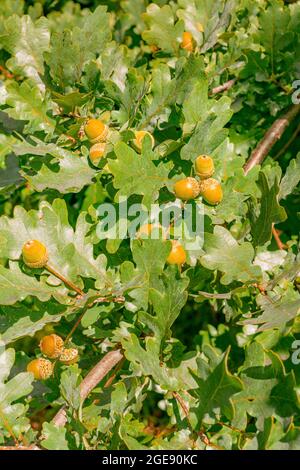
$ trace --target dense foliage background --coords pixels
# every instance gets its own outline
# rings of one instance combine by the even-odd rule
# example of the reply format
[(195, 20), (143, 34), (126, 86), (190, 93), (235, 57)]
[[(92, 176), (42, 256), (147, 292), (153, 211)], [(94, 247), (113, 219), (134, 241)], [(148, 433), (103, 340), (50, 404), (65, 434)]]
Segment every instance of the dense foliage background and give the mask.
[[(0, 445), (36, 445), (48, 449), (300, 449), (299, 385), (300, 373), (294, 341), (300, 338), (299, 312), (300, 308), (299, 200), (300, 161), (297, 112), (279, 141), (273, 145), (262, 165), (256, 165), (245, 175), (243, 165), (273, 123), (292, 106), (293, 82), (300, 77), (300, 2), (284, 2), (280, 0), (188, 0), (168, 1), (126, 0), (122, 1), (0, 0), (0, 122), (0, 215)], [(126, 196), (133, 202), (165, 202), (174, 200), (172, 189), (175, 181), (190, 174), (196, 156), (205, 153), (212, 155), (225, 194), (222, 203), (215, 207), (205, 204), (205, 237), (203, 249), (188, 252), (188, 260), (181, 270), (165, 264), (171, 245), (163, 240), (100, 240), (97, 235), (97, 208), (101, 202), (114, 202), (119, 194)], [(41, 336), (54, 332), (65, 338), (73, 331), (70, 344), (80, 350), (79, 364), (68, 366), (57, 363), (53, 377), (41, 383), (25, 370), (29, 361), (42, 355), (38, 347)], [(41, 240), (49, 249), (51, 264), (86, 293), (79, 297), (45, 269), (33, 270), (24, 265), (21, 255), (22, 244), (31, 238)], [(89, 143), (81, 129), (88, 117), (103, 118), (110, 130), (107, 154), (96, 167), (89, 162)], [(121, 349), (124, 357), (82, 403), (79, 393), (81, 380), (110, 351)], [(153, 152), (146, 138), (141, 156), (131, 148), (132, 130), (149, 130), (156, 140)], [(191, 31), (195, 42), (193, 53), (180, 47), (183, 31)], [(59, 427), (53, 417), (64, 404), (68, 420)], [(233, 80), (223, 91), (216, 87)]]

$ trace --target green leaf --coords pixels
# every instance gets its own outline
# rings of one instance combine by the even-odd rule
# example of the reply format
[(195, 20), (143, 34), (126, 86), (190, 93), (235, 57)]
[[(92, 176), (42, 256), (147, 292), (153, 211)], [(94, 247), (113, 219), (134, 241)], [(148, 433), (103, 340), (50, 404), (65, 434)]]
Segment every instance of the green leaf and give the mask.
[[(14, 218), (10, 219), (4, 216), (0, 218), (0, 228), (1, 256), (16, 261), (20, 260), (22, 247), (25, 242), (31, 239), (36, 239), (44, 243), (48, 250), (49, 256), (49, 264), (71, 281), (81, 285), (80, 277), (95, 279), (97, 287), (102, 288), (106, 283), (106, 257), (102, 254), (95, 258), (93, 252), (93, 246), (87, 235), (92, 225), (86, 221), (86, 213), (81, 213), (77, 220), (75, 230), (71, 226), (68, 220), (68, 211), (65, 201), (61, 199), (56, 199), (51, 206), (48, 202), (42, 202), (39, 210), (32, 210), (27, 212), (20, 206), (15, 207)], [(7, 283), (12, 282), (10, 292), (5, 292), (3, 285), (3, 293), (9, 300), (13, 296), (18, 295), (18, 291), (24, 292), (24, 277), (27, 281), (28, 293), (34, 294), (34, 289), (40, 286), (42, 292), (36, 291), (44, 300), (55, 291), (54, 286), (61, 283), (57, 278), (49, 277), (47, 283), (54, 285), (51, 287), (38, 281), (31, 275), (26, 275), (15, 269), (15, 273), (1, 266)], [(14, 273), (20, 281), (13, 281)], [(15, 293), (12, 285), (18, 286)]]
[[(5, 157), (11, 153), (13, 148), (14, 143), (16, 142), (16, 138), (10, 135), (0, 134), (0, 169), (5, 168)], [(0, 181), (0, 186), (2, 186), (1, 182), (1, 178)]]
[(80, 405), (80, 401), (79, 374), (80, 372), (77, 365), (73, 365), (64, 370), (61, 375), (60, 382), (60, 386), (61, 394), (64, 399), (69, 405), (73, 410), (78, 410)]
[(23, 14), (24, 8), (24, 0), (2, 0), (0, 7), (0, 15), (5, 15), (3, 16), (8, 17), (14, 14), (21, 16)]
[[(55, 323), (60, 320), (66, 309), (60, 305), (53, 305), (49, 302), (46, 307), (46, 304), (35, 305), (34, 310), (29, 308), (24, 305), (6, 306), (8, 307), (2, 306), (0, 313), (0, 333), (2, 333), (1, 339), (6, 345), (20, 338), (27, 336), (33, 336), (36, 332), (41, 330), (49, 323)], [(24, 290), (27, 289), (26, 282), (29, 277), (24, 275), (23, 282), (25, 282)], [(43, 288), (36, 283), (36, 288), (41, 291)], [(3, 293), (1, 288), (0, 291), (1, 302), (2, 304)], [(27, 296), (27, 290), (23, 295)], [(36, 295), (36, 291), (34, 291), (34, 295)], [(18, 300), (22, 300), (21, 296)]]
[(71, 30), (66, 29), (63, 31), (54, 32), (51, 37), (51, 44), (50, 51), (45, 54), (46, 61), (50, 69), (50, 74), (55, 83), (63, 89), (80, 81), (81, 76), (85, 65), (90, 61), (95, 59), (96, 55), (102, 52), (105, 43), (110, 39), (111, 35), (109, 27), (109, 19), (106, 6), (101, 5), (97, 7), (93, 13), (89, 12), (84, 16), (80, 26), (76, 26)]
[(0, 28), (0, 45), (13, 56), (6, 62), (9, 68), (14, 74), (24, 76), (29, 78), (36, 85), (43, 94), (45, 90), (45, 86), (41, 78), (44, 73), (44, 59), (43, 55), (49, 48), (50, 35), (48, 21), (44, 16), (35, 22), (27, 15), (20, 17), (13, 15), (3, 22), (3, 27)]
[(66, 302), (67, 298), (65, 289), (62, 290), (46, 284), (45, 282), (40, 282), (34, 277), (26, 275), (21, 271), (16, 263), (10, 263), (9, 268), (8, 269), (0, 265), (0, 301), (2, 305), (12, 305), (18, 301), (20, 301), (31, 295), (35, 296), (40, 300), (44, 302), (48, 301), (52, 295), (59, 301)]
[(49, 117), (47, 113), (50, 109), (50, 105), (43, 97), (38, 87), (31, 80), (27, 80), (18, 85), (18, 82), (12, 82), (6, 85), (7, 96), (6, 99), (6, 105), (10, 106), (5, 108), (5, 112), (11, 117), (15, 119), (29, 121), (25, 128), (25, 133), (33, 133), (40, 130), (44, 131), (48, 133), (53, 133), (55, 127), (55, 123), (53, 119)]
[(128, 261), (124, 262), (121, 268), (121, 277), (123, 283), (136, 279), (136, 284), (129, 292), (130, 297), (134, 300), (134, 304), (138, 307), (147, 310), (149, 301), (152, 299), (151, 293), (153, 289), (157, 288), (159, 281), (159, 276), (162, 272), (168, 255), (170, 251), (170, 243), (163, 241), (146, 239), (144, 240), (134, 240), (132, 243), (132, 252), (133, 260), (136, 266), (135, 268), (132, 263)]
[(147, 7), (147, 12), (142, 15), (148, 29), (143, 32), (142, 35), (143, 39), (150, 45), (154, 45), (162, 49), (163, 51), (175, 54), (178, 52), (184, 29), (184, 24), (182, 20), (178, 21), (174, 25), (174, 16), (171, 8), (168, 4), (161, 7), (153, 3)]
[(43, 438), (41, 444), (45, 449), (52, 450), (68, 450), (68, 444), (66, 438), (66, 429), (63, 427), (58, 427), (51, 423), (43, 422)]
[[(275, 410), (282, 416), (286, 416), (287, 413), (294, 413), (299, 406), (296, 396), (294, 379), (290, 373), (286, 375), (283, 364), (278, 356), (274, 352), (266, 350), (259, 344), (254, 342), (247, 347), (245, 361), (241, 368), (240, 377), (244, 385), (244, 390), (235, 396), (233, 400), (236, 408), (236, 415), (232, 422), (232, 424), (240, 429), (245, 429), (248, 420), (247, 415), (263, 420), (268, 418), (275, 414)], [(282, 384), (285, 384), (285, 393), (282, 394)]]
[(254, 246), (261, 246), (271, 239), (272, 233), (272, 227), (273, 223), (283, 222), (287, 216), (284, 208), (278, 204), (278, 199), (279, 187), (277, 179), (271, 187), (266, 176), (263, 172), (260, 172), (258, 182), (258, 184), (261, 190), (261, 202), (258, 216), (252, 212), (251, 223), (251, 231), (253, 238), (253, 242)]
[(295, 189), (298, 184), (300, 180), (300, 154), (299, 152), (296, 158), (291, 160), (285, 174), (280, 183), (280, 186), (278, 198), (279, 200), (284, 199)]
[(170, 391), (183, 390), (194, 388), (196, 383), (196, 377), (192, 377), (190, 370), (196, 373), (196, 355), (187, 359), (181, 361), (177, 367), (169, 367), (162, 362), (160, 355), (160, 341), (155, 337), (146, 337), (145, 342), (145, 348), (141, 346), (140, 342), (136, 335), (132, 334), (123, 338), (122, 343), (124, 350), (125, 357), (130, 361), (135, 374), (139, 376), (142, 374), (146, 376), (152, 376), (155, 382), (165, 389)]
[[(62, 193), (79, 192), (85, 186), (91, 183), (92, 179), (95, 175), (95, 171), (89, 165), (87, 158), (69, 150), (64, 149), (53, 143), (44, 143), (35, 138), (36, 145), (32, 145), (28, 143), (19, 143), (14, 146), (14, 151), (18, 156), (27, 155), (31, 157), (31, 163), (26, 172), (23, 168), (22, 174), (37, 191), (42, 191), (48, 188), (57, 190)], [(49, 162), (48, 154), (52, 157)]]
[(285, 295), (279, 300), (271, 302), (267, 300), (260, 298), (260, 304), (263, 310), (263, 313), (257, 317), (246, 320), (241, 323), (245, 324), (260, 325), (257, 331), (262, 331), (275, 328), (281, 328), (287, 323), (292, 320), (298, 315), (300, 308), (300, 296), (295, 293), (294, 298), (290, 298), (290, 295)]
[(181, 149), (181, 159), (194, 161), (201, 154), (205, 154), (214, 156), (214, 153), (225, 140), (228, 134), (228, 130), (223, 128), (223, 127), (229, 119), (232, 113), (227, 109), (219, 114), (218, 116), (211, 112), (203, 121), (198, 122), (192, 135), (187, 144)]
[(142, 312), (139, 315), (139, 319), (154, 331), (157, 338), (162, 339), (166, 336), (171, 336), (171, 327), (174, 322), (187, 301), (188, 294), (186, 290), (190, 279), (184, 278), (179, 279), (175, 272), (172, 268), (168, 268), (164, 273), (160, 280), (155, 284), (150, 292), (150, 300), (153, 306), (155, 312), (155, 316)]
[(197, 429), (200, 429), (203, 419), (208, 415), (211, 417), (217, 415), (219, 416), (224, 415), (230, 420), (234, 419), (235, 409), (233, 402), (233, 396), (237, 394), (243, 387), (242, 383), (239, 378), (232, 375), (228, 369), (228, 364), (229, 348), (221, 357), (218, 364), (210, 372), (206, 379), (202, 379), (197, 375), (193, 374), (198, 386), (199, 387), (192, 392), (198, 401), (197, 406), (191, 410), (191, 413), (195, 415), (197, 419)]
[[(214, 3), (214, 11), (212, 16), (210, 16), (204, 30), (204, 42), (200, 52), (204, 53), (210, 49), (215, 46), (218, 41), (219, 37), (228, 27), (230, 23), (233, 12), (234, 14), (235, 0), (222, 0), (217, 2), (217, 9)], [(205, 1), (204, 3), (206, 6), (208, 2)]]
[[(19, 401), (29, 394), (32, 390), (33, 375), (31, 373), (23, 372), (13, 376), (7, 381), (13, 365), (15, 361), (15, 353), (13, 349), (2, 350), (4, 349), (1, 345), (0, 356), (0, 428), (2, 434), (6, 435), (8, 432), (7, 425), (12, 430), (15, 435), (19, 436), (19, 434), (28, 430), (29, 428), (29, 421), (25, 416), (25, 412), (27, 411), (27, 407)], [(13, 403), (17, 401), (19, 403)]]
[(238, 243), (230, 233), (230, 232), (223, 227), (219, 226), (215, 226), (213, 234), (207, 233), (205, 235), (205, 240), (204, 249), (206, 253), (205, 255), (201, 257), (201, 264), (205, 267), (212, 270), (218, 269), (222, 274), (221, 282), (226, 285), (229, 284), (235, 280), (244, 283), (259, 279), (261, 275), (261, 269), (257, 266), (253, 265), (254, 251), (252, 245), (248, 242)]
[(115, 145), (116, 160), (109, 160), (109, 168), (114, 177), (114, 185), (116, 189), (119, 189), (118, 196), (130, 196), (134, 194), (143, 196), (143, 202), (146, 207), (157, 200), (159, 191), (163, 186), (171, 184), (168, 178), (170, 170), (170, 166), (162, 163), (156, 166), (153, 161), (156, 155), (151, 151), (149, 139), (143, 145), (142, 154), (137, 154), (134, 150), (124, 143), (120, 142)]

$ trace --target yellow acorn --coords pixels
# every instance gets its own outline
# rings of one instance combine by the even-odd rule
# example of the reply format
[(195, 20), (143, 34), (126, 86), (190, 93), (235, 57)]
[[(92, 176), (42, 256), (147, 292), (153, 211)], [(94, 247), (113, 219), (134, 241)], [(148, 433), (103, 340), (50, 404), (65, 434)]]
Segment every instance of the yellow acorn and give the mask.
[(42, 353), (44, 354), (48, 357), (54, 359), (59, 357), (63, 351), (64, 344), (63, 339), (59, 336), (55, 334), (51, 334), (46, 336), (45, 336), (41, 339), (40, 344), (40, 348)]
[(172, 245), (171, 250), (167, 258), (167, 263), (173, 265), (181, 265), (185, 263), (186, 261), (186, 253), (184, 249), (178, 240), (171, 240)]
[(145, 224), (140, 227), (140, 228), (136, 233), (136, 237), (139, 238), (150, 238), (151, 232), (156, 231), (155, 238), (157, 238), (156, 234), (157, 236), (158, 232), (163, 238), (165, 237), (163, 229), (161, 225), (159, 224), (154, 224), (148, 223), (150, 224)]
[(92, 163), (97, 164), (105, 152), (106, 144), (104, 143), (95, 143), (90, 149), (89, 156)]
[(202, 197), (203, 197), (205, 201), (212, 205), (216, 205), (220, 203), (222, 201), (223, 197), (223, 193), (221, 185), (216, 179), (212, 178), (208, 178), (208, 179), (203, 180), (199, 183), (200, 193)]
[(199, 184), (198, 182), (195, 178), (189, 177), (183, 179), (176, 182), (174, 186), (174, 192), (176, 197), (181, 199), (184, 200), (188, 200), (195, 199), (199, 194)]
[(202, 179), (210, 178), (213, 174), (215, 169), (213, 160), (210, 156), (206, 155), (202, 155), (198, 156), (195, 162), (195, 169), (198, 176)]
[(46, 265), (48, 261), (48, 254), (46, 246), (38, 240), (29, 240), (23, 245), (22, 252), (24, 263), (28, 266), (32, 268), (40, 268)]
[(70, 348), (68, 349), (64, 349), (62, 353), (59, 358), (59, 359), (62, 363), (66, 365), (70, 365), (75, 363), (78, 361), (79, 355), (78, 350), (75, 348)]
[(187, 31), (185, 31), (182, 36), (182, 38), (181, 47), (189, 52), (193, 52), (194, 48), (193, 39), (193, 37), (191, 33)]
[(141, 152), (142, 148), (142, 142), (144, 138), (146, 135), (150, 136), (151, 140), (151, 148), (153, 148), (155, 144), (155, 141), (151, 133), (147, 131), (135, 131), (135, 139), (133, 139), (133, 144), (136, 150), (140, 152)]
[(101, 142), (105, 141), (106, 138), (108, 133), (108, 126), (104, 124), (101, 120), (97, 119), (89, 119), (84, 127), (85, 133), (89, 140), (93, 143)]
[(35, 359), (28, 363), (27, 367), (27, 371), (33, 373), (35, 379), (40, 380), (45, 380), (51, 377), (53, 372), (53, 365), (49, 360), (42, 358), (37, 358), (39, 359)]

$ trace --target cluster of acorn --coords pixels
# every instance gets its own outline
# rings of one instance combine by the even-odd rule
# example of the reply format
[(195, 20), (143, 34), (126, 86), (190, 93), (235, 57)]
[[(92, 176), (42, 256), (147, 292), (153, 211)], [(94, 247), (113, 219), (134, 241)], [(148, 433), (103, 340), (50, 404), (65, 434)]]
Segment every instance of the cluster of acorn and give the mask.
[[(90, 159), (93, 164), (97, 164), (102, 157), (104, 156), (106, 148), (106, 140), (108, 135), (109, 129), (107, 125), (99, 119), (92, 118), (87, 121), (84, 127), (84, 130), (87, 137), (92, 145), (90, 149), (89, 154)], [(132, 142), (135, 149), (139, 152), (141, 152), (142, 146), (142, 141), (145, 135), (149, 135), (151, 139), (153, 148), (155, 143), (153, 136), (149, 132), (141, 130), (142, 131), (135, 131), (135, 137)]]
[(64, 348), (64, 343), (63, 339), (59, 336), (55, 334), (51, 334), (43, 337), (39, 345), (41, 351), (48, 359), (40, 358), (35, 359), (28, 363), (27, 367), (27, 371), (33, 373), (35, 379), (40, 380), (45, 380), (51, 377), (53, 373), (54, 364), (49, 359), (55, 359), (57, 359), (61, 362), (66, 365), (74, 364), (78, 360), (79, 354), (77, 348)]
[[(211, 205), (217, 205), (222, 201), (223, 195), (221, 184), (216, 179), (212, 178), (215, 169), (213, 159), (207, 155), (199, 155), (195, 162), (195, 173), (200, 179), (200, 181), (193, 177), (187, 177), (176, 182), (174, 186), (174, 193), (176, 197), (186, 201), (193, 199), (201, 195), (204, 200)], [(89, 119), (86, 124), (84, 129), (87, 137), (93, 145), (90, 149), (90, 158), (93, 163), (97, 164), (105, 151), (105, 143), (108, 133), (108, 126), (98, 119)], [(171, 240), (172, 246), (171, 251), (167, 259), (167, 263), (180, 265), (184, 264), (186, 260), (186, 253), (184, 249), (177, 240)], [(135, 149), (141, 153), (143, 139), (147, 135), (151, 138), (152, 148), (156, 145), (152, 134), (147, 131), (135, 131), (135, 137), (132, 142)], [(188, 50), (192, 50), (193, 43), (192, 34), (186, 31), (183, 35), (182, 47)], [(142, 228), (142, 232), (150, 232), (153, 228), (150, 223)]]
[(206, 202), (212, 205), (217, 205), (222, 201), (223, 195), (221, 184), (215, 179), (211, 177), (215, 171), (213, 159), (207, 155), (199, 155), (195, 162), (195, 173), (200, 179), (200, 181), (193, 177), (187, 177), (176, 182), (174, 186), (174, 192), (177, 197), (185, 201), (193, 199), (201, 195)]

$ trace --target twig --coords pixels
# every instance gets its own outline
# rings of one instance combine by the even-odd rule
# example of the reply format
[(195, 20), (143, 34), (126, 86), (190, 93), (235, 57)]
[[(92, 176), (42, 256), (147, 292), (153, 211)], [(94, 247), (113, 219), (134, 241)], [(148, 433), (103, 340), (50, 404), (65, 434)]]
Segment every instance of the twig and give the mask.
[(254, 149), (244, 167), (245, 175), (256, 165), (261, 164), (275, 143), (279, 140), (290, 123), (297, 115), (300, 111), (300, 104), (297, 104), (290, 107), (286, 114), (276, 120), (270, 128), (266, 133), (263, 138), (255, 149)]
[(123, 357), (117, 366), (114, 373), (106, 382), (104, 385), (104, 388), (109, 388), (114, 380), (115, 380), (117, 374), (121, 369), (125, 361), (125, 357)]
[(279, 250), (285, 250), (287, 248), (286, 246), (281, 240), (277, 230), (275, 228), (273, 223), (272, 228), (272, 233), (277, 245)]
[(223, 84), (213, 88), (211, 92), (211, 94), (217, 94), (222, 92), (225, 91), (229, 90), (235, 84), (236, 80), (237, 79), (231, 79)]
[[(109, 352), (102, 358), (86, 376), (81, 383), (80, 388), (80, 397), (82, 402), (86, 399), (89, 394), (106, 375), (110, 372), (112, 368), (116, 366), (124, 357), (121, 349), (117, 349)], [(59, 427), (64, 426), (67, 420), (65, 406), (63, 406), (54, 417), (52, 421), (53, 424)]]
[(66, 285), (76, 292), (81, 296), (85, 295), (84, 294), (84, 292), (74, 284), (57, 271), (51, 266), (47, 264), (45, 267), (49, 272), (58, 278)]
[(21, 450), (22, 451), (41, 450), (38, 446), (34, 445), (29, 445), (31, 446), (0, 446), (0, 451), (12, 451), (16, 450), (17, 451)]
[(300, 124), (299, 124), (294, 132), (290, 138), (282, 148), (273, 158), (273, 160), (277, 160), (281, 155), (283, 155), (290, 146), (292, 143), (296, 138), (300, 131)]
[(177, 400), (181, 407), (189, 423), (190, 423), (189, 418), (189, 409), (185, 402), (182, 398), (178, 393), (174, 391), (173, 393), (173, 397)]
[(5, 77), (10, 79), (14, 78), (14, 75), (5, 69), (6, 68), (1, 65), (0, 66), (0, 71)]

